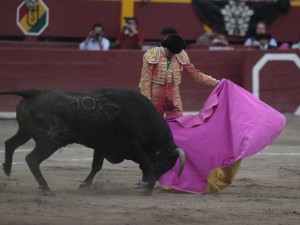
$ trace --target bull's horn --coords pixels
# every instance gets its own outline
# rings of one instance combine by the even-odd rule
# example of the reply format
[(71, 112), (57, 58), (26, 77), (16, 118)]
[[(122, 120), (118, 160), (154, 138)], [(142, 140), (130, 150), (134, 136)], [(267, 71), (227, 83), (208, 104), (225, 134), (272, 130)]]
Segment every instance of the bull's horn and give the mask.
[(179, 148), (176, 148), (177, 151), (179, 156), (180, 162), (180, 167), (178, 173), (178, 177), (180, 176), (184, 168), (185, 160), (185, 154), (183, 150)]

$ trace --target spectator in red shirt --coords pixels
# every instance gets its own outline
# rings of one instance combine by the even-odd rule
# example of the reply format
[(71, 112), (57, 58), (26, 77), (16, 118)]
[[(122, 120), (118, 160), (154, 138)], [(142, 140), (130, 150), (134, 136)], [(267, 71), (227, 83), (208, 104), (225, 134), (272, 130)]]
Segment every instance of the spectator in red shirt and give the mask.
[(144, 36), (138, 30), (138, 20), (134, 17), (127, 17), (125, 18), (126, 22), (123, 26), (123, 29), (119, 34), (114, 45), (115, 47), (120, 48), (137, 48), (141, 49), (144, 41)]

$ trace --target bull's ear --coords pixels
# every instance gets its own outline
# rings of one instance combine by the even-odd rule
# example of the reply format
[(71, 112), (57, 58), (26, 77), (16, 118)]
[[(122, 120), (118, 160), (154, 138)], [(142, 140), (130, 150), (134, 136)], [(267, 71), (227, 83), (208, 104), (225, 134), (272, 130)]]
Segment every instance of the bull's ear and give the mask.
[(101, 110), (102, 110), (104, 114), (107, 119), (114, 119), (119, 116), (120, 112), (120, 110), (118, 106), (113, 104), (107, 104), (103, 106), (102, 105)]

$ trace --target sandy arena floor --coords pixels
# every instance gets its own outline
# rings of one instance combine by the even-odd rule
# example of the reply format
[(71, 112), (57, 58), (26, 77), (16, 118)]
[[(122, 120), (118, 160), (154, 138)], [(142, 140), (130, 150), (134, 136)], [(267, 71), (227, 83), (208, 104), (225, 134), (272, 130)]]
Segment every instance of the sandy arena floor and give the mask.
[[(78, 145), (70, 145), (57, 152), (41, 165), (42, 172), (56, 196), (43, 196), (24, 159), (35, 143), (30, 142), (22, 146), (15, 152), (11, 177), (6, 177), (1, 169), (0, 174), (0, 224), (21, 225), (32, 225), (53, 224), (66, 225), (89, 224), (121, 225), (186, 224), (192, 225), (199, 224), (246, 225), (250, 224), (281, 225), (298, 225), (300, 220), (300, 118), (287, 113), (287, 126), (281, 135), (261, 153), (244, 160), (236, 179), (232, 185), (220, 193), (209, 195), (199, 195), (165, 192), (159, 189), (155, 190), (152, 196), (144, 196), (141, 190), (133, 190), (133, 184), (141, 177), (141, 173), (137, 165), (129, 161), (116, 165), (105, 162), (103, 169), (98, 173), (91, 189), (87, 191), (80, 191), (78, 188), (80, 181), (84, 179), (90, 170), (92, 155), (92, 150)], [(4, 141), (12, 136), (17, 131), (17, 124), (15, 120), (0, 120), (0, 162), (4, 163)]]

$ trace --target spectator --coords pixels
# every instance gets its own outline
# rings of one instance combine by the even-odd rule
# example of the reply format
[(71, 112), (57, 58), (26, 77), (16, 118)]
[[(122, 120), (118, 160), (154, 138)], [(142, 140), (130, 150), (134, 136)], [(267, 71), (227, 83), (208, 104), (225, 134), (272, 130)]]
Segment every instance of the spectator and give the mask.
[(86, 38), (79, 46), (80, 50), (100, 50), (105, 51), (109, 50), (110, 45), (110, 41), (102, 35), (104, 35), (104, 29), (102, 24), (96, 23), (93, 27), (89, 34)]
[(214, 30), (205, 33), (197, 38), (196, 43), (198, 45), (204, 45), (221, 46), (228, 46), (229, 44), (227, 40), (226, 41), (226, 36), (225, 32), (221, 31), (216, 30), (218, 29), (212, 29)]
[[(258, 22), (256, 25), (256, 32), (255, 36), (247, 38), (244, 44), (245, 46), (249, 46), (257, 49), (268, 48), (266, 49), (271, 49), (277, 48), (277, 42), (271, 35), (267, 34), (267, 27), (265, 22)], [(266, 40), (266, 37), (268, 42), (263, 45), (264, 47), (261, 45), (264, 40)], [(267, 36), (259, 36), (265, 34), (269, 35)], [(261, 41), (261, 43), (257, 40), (258, 37)]]
[(158, 42), (148, 43), (147, 45), (143, 45), (142, 50), (145, 51), (149, 50), (150, 49), (161, 45), (161, 41), (165, 40), (169, 35), (173, 34), (177, 34), (178, 32), (174, 28), (170, 27), (167, 27), (161, 30), (161, 35), (163, 36), (162, 40)]
[(211, 31), (207, 32), (197, 38), (196, 43), (198, 45), (210, 45), (215, 37), (217, 36), (217, 32), (215, 31)]
[(214, 46), (228, 46), (229, 44), (227, 40), (226, 41), (226, 37), (225, 33), (218, 33), (217, 35), (212, 41), (211, 45)]
[(178, 34), (177, 30), (171, 27), (167, 27), (163, 29), (162, 29), (161, 33), (163, 36), (163, 40), (164, 40), (171, 34)]
[(289, 50), (290, 48), (289, 44), (287, 42), (283, 42), (285, 43), (282, 43), (278, 49), (281, 50)]
[[(120, 48), (124, 48), (124, 46), (127, 47), (123, 44), (130, 44), (131, 48), (140, 48), (141, 49), (143, 45), (144, 37), (138, 30), (138, 24), (139, 26), (138, 20), (134, 17), (125, 17), (126, 22), (123, 26), (123, 31), (120, 32), (114, 44), (115, 47)], [(133, 43), (133, 47), (132, 46)]]
[(291, 49), (299, 49), (300, 51), (300, 35), (299, 38), (298, 42), (291, 45)]
[(270, 44), (270, 40), (272, 39), (272, 36), (268, 34), (264, 33), (266, 34), (259, 34), (254, 37), (254, 40), (251, 47), (255, 49), (265, 50), (272, 49), (276, 49), (276, 47), (274, 47), (274, 46)]

